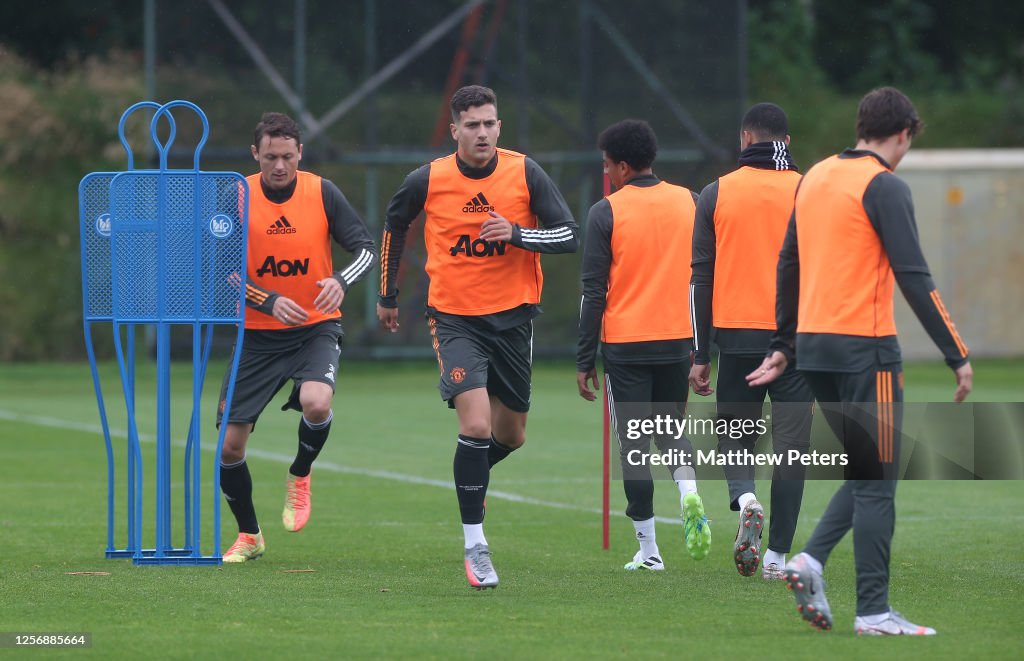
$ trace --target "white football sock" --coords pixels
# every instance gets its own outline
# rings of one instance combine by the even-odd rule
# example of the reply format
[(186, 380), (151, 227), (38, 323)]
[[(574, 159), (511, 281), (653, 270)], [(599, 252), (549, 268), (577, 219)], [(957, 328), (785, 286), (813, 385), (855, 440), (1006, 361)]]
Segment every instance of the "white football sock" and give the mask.
[(463, 524), (464, 536), (464, 546), (467, 550), (478, 544), (488, 545), (483, 530), (483, 523), (479, 524)]
[(890, 612), (888, 611), (878, 614), (859, 616), (857, 617), (865, 624), (872, 625), (876, 625), (880, 624), (890, 616)]
[(694, 468), (690, 466), (680, 466), (673, 472), (673, 478), (676, 482), (682, 497), (689, 493), (697, 493), (697, 486)]
[(747, 492), (740, 495), (737, 500), (738, 500), (739, 507), (741, 512), (746, 506), (749, 502), (756, 499), (755, 493)]
[(640, 550), (644, 559), (654, 556), (660, 557), (660, 553), (656, 542), (655, 527), (655, 520), (653, 517), (649, 519), (641, 521), (633, 521), (636, 537), (640, 544)]

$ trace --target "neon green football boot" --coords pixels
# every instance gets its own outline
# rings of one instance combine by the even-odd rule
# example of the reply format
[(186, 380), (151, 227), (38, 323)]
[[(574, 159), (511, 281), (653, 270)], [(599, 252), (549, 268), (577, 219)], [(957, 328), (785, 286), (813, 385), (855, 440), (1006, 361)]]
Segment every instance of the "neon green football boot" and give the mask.
[(684, 539), (689, 555), (696, 560), (702, 560), (708, 555), (711, 543), (711, 531), (709, 521), (705, 514), (704, 506), (700, 497), (696, 492), (689, 492), (681, 499), (684, 533)]

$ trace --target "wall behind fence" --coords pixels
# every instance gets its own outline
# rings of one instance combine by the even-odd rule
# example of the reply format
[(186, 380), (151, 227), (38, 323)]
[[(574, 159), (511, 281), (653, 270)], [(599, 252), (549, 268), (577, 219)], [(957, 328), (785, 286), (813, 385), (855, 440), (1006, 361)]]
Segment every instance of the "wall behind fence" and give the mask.
[[(895, 172), (911, 186), (922, 246), (945, 305), (974, 357), (1024, 356), (1024, 334), (1019, 331), (1024, 317), (1024, 150), (911, 150)], [(896, 319), (905, 359), (935, 359), (939, 354), (901, 296), (896, 294)]]

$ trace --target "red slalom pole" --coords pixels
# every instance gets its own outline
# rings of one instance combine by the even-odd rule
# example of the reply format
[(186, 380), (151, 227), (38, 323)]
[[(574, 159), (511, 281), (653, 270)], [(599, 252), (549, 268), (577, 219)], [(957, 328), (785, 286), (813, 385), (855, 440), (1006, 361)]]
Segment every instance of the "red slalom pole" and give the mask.
[[(607, 380), (605, 380), (603, 391), (603, 458), (602, 491), (602, 550), (609, 550), (610, 526), (610, 419)], [(603, 178), (603, 194), (606, 198), (611, 193), (610, 178), (605, 172)]]
[(602, 550), (609, 550), (610, 525), (610, 419), (607, 389), (607, 382), (605, 380), (603, 400), (603, 463), (602, 486)]

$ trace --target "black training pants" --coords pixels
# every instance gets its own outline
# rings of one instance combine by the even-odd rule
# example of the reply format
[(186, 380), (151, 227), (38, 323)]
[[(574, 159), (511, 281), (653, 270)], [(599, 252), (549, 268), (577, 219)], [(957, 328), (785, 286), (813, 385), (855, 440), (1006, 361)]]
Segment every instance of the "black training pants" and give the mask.
[[(757, 420), (761, 418), (762, 406), (766, 396), (772, 399), (772, 416), (771, 423), (773, 452), (787, 458), (789, 450), (794, 449), (804, 453), (809, 449), (813, 395), (802, 375), (791, 365), (780, 378), (765, 386), (751, 387), (744, 378), (762, 363), (762, 356), (719, 354), (717, 386), (718, 417), (727, 420)], [(773, 469), (769, 515), (769, 539), (768, 548), (779, 553), (788, 553), (791, 548), (802, 501), (806, 468), (799, 462), (792, 465), (784, 461)], [(754, 466), (726, 465), (724, 469), (728, 485), (731, 510), (739, 511), (738, 498), (742, 493), (755, 493)], [(719, 452), (752, 451), (758, 439), (757, 432), (746, 435), (719, 434)]]
[(850, 460), (847, 470), (847, 479), (834, 495), (803, 551), (825, 564), (832, 550), (849, 530), (853, 528), (857, 592), (857, 615), (881, 614), (889, 610), (888, 596), (890, 553), (895, 521), (894, 501), (898, 463), (903, 394), (901, 364), (883, 365), (858, 373), (803, 372), (832, 430), (841, 441)]
[[(641, 419), (659, 415), (683, 419), (689, 389), (688, 378), (690, 364), (688, 360), (662, 364), (615, 363), (605, 360), (605, 385), (610, 405), (612, 426), (618, 440), (627, 505), (626, 513), (632, 520), (641, 521), (654, 517), (653, 504), (654, 487), (649, 465), (638, 461), (649, 452), (652, 435), (639, 433), (635, 425)], [(654, 433), (653, 440), (661, 453), (692, 457), (693, 447), (686, 435), (669, 433), (660, 435)], [(667, 466), (671, 476), (682, 463), (673, 462)]]

